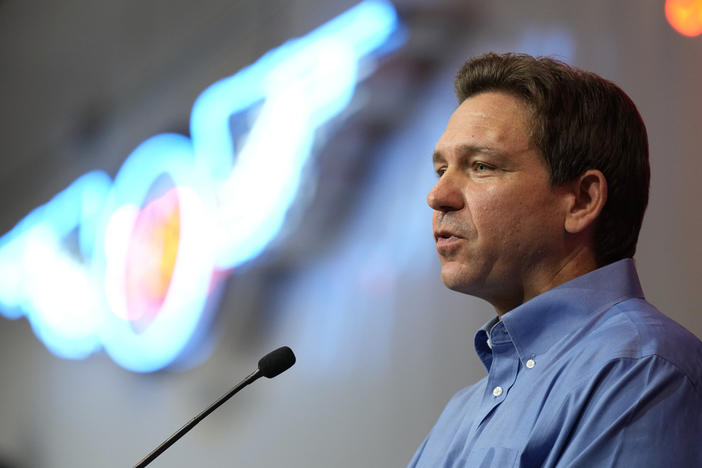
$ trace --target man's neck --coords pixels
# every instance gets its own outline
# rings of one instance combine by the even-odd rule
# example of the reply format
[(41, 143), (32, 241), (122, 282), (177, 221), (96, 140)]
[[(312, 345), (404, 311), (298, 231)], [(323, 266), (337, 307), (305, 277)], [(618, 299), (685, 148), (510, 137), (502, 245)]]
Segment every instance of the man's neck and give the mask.
[(494, 307), (499, 318), (506, 313), (531, 299), (564, 283), (595, 270), (599, 267), (592, 249), (584, 247), (573, 251), (567, 256), (549, 266), (541, 266), (522, 279), (521, 288), (513, 288), (514, 293), (509, 297), (504, 297), (488, 300)]

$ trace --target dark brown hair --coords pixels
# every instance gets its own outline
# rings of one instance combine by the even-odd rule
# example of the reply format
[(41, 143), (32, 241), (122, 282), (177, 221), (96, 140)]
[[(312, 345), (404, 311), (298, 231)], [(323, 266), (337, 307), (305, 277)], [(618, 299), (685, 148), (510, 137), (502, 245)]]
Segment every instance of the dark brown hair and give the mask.
[(593, 73), (577, 69), (555, 59), (521, 54), (500, 54), (490, 53), (468, 60), (456, 75), (455, 90), (460, 103), (473, 95), (488, 91), (505, 92), (522, 99), (532, 111), (531, 137), (550, 167), (552, 184), (561, 185), (573, 180), (590, 168), (600, 170), (605, 176), (608, 186), (608, 199), (596, 223), (593, 242), (598, 263), (602, 266), (626, 257), (633, 257), (648, 200), (650, 174), (647, 133), (643, 121), (631, 99), (615, 84)]

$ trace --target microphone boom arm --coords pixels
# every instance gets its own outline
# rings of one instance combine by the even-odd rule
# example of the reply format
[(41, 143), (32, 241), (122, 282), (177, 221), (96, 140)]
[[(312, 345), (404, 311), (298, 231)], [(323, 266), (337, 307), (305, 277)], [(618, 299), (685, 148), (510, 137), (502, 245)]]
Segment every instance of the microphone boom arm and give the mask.
[(278, 375), (291, 367), (296, 362), (296, 358), (292, 350), (288, 346), (283, 346), (269, 353), (259, 360), (257, 369), (229, 391), (192, 419), (157, 447), (143, 459), (133, 467), (136, 468), (142, 468), (146, 466), (201, 421), (235, 394), (243, 388), (263, 376), (270, 379)]
[(166, 450), (202, 420), (224, 403), (236, 393), (259, 378), (263, 376), (261, 370), (257, 369), (229, 391), (192, 419), (167, 439), (163, 442), (144, 458), (133, 467), (136, 468), (142, 468), (146, 466), (163, 452)]

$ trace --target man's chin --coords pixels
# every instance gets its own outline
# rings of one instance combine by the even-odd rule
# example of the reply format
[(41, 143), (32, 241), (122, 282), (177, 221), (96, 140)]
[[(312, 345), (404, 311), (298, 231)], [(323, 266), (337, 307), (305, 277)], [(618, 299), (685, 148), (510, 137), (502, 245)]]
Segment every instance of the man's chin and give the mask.
[(442, 281), (447, 288), (457, 292), (473, 295), (475, 295), (477, 282), (473, 275), (464, 267), (457, 266), (457, 265), (446, 264), (442, 266), (441, 275)]

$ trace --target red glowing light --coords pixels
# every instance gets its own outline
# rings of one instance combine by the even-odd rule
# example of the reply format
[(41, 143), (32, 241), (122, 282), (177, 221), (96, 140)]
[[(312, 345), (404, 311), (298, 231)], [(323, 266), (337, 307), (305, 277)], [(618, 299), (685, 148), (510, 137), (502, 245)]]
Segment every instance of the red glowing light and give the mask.
[(674, 29), (683, 35), (691, 37), (702, 34), (702, 0), (666, 0), (665, 5), (665, 14), (668, 21)]

